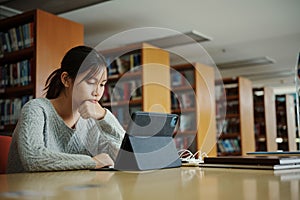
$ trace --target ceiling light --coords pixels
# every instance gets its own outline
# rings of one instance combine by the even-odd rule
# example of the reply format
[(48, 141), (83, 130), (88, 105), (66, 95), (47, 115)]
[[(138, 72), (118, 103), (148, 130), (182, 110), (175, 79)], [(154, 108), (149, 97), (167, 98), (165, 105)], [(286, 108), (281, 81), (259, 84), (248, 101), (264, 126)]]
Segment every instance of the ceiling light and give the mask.
[(254, 80), (256, 79), (273, 78), (285, 77), (290, 76), (294, 76), (295, 74), (295, 72), (293, 71), (281, 70), (283, 71), (277, 71), (271, 72), (273, 71), (268, 72), (255, 74), (251, 74), (243, 75), (244, 76)]
[(16, 15), (22, 13), (22, 12), (8, 7), (0, 5), (0, 19), (2, 19)]
[(292, 79), (294, 82), (293, 78), (295, 75), (295, 73), (289, 73), (285, 74), (273, 74), (258, 76), (251, 77), (245, 76), (246, 77), (253, 81), (258, 80), (274, 79), (277, 79), (287, 77), (291, 77), (291, 81)]
[(148, 43), (157, 47), (162, 48), (169, 48), (171, 47), (184, 45), (194, 43), (198, 43), (207, 41), (211, 41), (212, 39), (206, 36), (205, 36), (198, 32), (194, 30), (192, 30), (192, 31), (180, 34), (172, 35), (160, 38), (143, 41), (143, 42)]
[(276, 61), (268, 57), (259, 57), (257, 58), (249, 59), (236, 61), (223, 63), (217, 64), (217, 67), (220, 69), (228, 69), (241, 67), (250, 66), (254, 66), (270, 64), (276, 63), (274, 62)]

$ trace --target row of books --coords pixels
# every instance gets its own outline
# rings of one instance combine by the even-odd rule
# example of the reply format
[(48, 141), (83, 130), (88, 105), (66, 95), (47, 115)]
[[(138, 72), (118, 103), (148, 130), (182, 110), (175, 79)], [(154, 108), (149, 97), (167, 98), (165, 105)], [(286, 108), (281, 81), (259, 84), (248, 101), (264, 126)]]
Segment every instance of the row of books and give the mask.
[(174, 140), (176, 147), (177, 150), (187, 149), (191, 149), (193, 142), (195, 138), (195, 136), (191, 135), (176, 135), (174, 138)]
[(255, 131), (255, 135), (266, 135), (266, 133), (265, 129), (266, 131), (265, 124), (264, 122), (259, 122), (261, 123), (255, 123), (255, 127), (254, 125)]
[(32, 63), (31, 60), (24, 60), (16, 63), (6, 64), (5, 64), (2, 66), (0, 66), (0, 88), (3, 88), (17, 86), (22, 86), (27, 85), (31, 83), (31, 67)]
[(240, 132), (240, 122), (239, 118), (228, 118), (224, 120), (222, 132), (223, 133), (225, 134), (236, 133)]
[(112, 112), (118, 120), (124, 127), (125, 129), (128, 124), (129, 124), (129, 120), (132, 118), (130, 117), (132, 113), (137, 111), (141, 111), (141, 106), (131, 106), (128, 108), (117, 106), (119, 107), (112, 107), (111, 110)]
[(223, 120), (221, 119), (225, 118), (227, 109), (226, 108), (226, 101), (216, 101), (216, 119), (219, 120)]
[(277, 132), (277, 136), (280, 137), (287, 137), (288, 135), (287, 125), (283, 124), (279, 124), (279, 126), (278, 124), (276, 128)]
[(171, 95), (171, 108), (174, 109), (178, 109), (193, 108), (195, 107), (196, 97), (194, 91), (190, 91), (192, 92), (177, 92), (176, 94), (172, 92)]
[(34, 42), (34, 26), (32, 22), (31, 23), (27, 23), (19, 26), (18, 27), (14, 27), (5, 32), (0, 32), (0, 55), (2, 55), (2, 57), (5, 52), (10, 52), (15, 51), (33, 46)]
[(231, 101), (227, 101), (227, 110), (226, 108), (227, 114), (239, 114), (239, 102), (235, 100)]
[(102, 102), (111, 102), (132, 100), (137, 99), (141, 99), (142, 95), (142, 88), (138, 86), (141, 86), (141, 80), (135, 79), (137, 80), (131, 80), (116, 84), (117, 83), (111, 83), (106, 85), (105, 92), (102, 98)]
[(0, 114), (1, 112), (0, 120), (0, 126), (2, 129), (4, 125), (6, 125), (15, 124), (17, 121), (19, 117), (21, 109), (26, 102), (27, 102), (34, 97), (31, 95), (28, 95), (24, 96), (20, 97), (22, 98), (6, 99), (0, 99)]
[(180, 71), (172, 70), (171, 75), (171, 85), (172, 87), (187, 86), (193, 86), (195, 83), (195, 78), (194, 71), (193, 69), (189, 69), (187, 70), (182, 70)]
[(222, 153), (229, 153), (240, 152), (241, 149), (240, 148), (239, 140), (237, 139), (225, 139), (221, 140), (218, 140), (218, 151)]
[(184, 113), (180, 115), (179, 130), (180, 131), (182, 132), (187, 131), (195, 131), (197, 128), (195, 112), (192, 112), (188, 113)]
[(116, 58), (113, 59), (115, 60), (110, 60), (114, 58), (108, 57), (107, 56), (106, 61), (108, 65), (108, 74), (110, 75), (114, 75), (123, 74), (129, 71), (134, 71), (135, 69), (136, 68), (141, 65), (141, 53), (132, 53), (130, 54), (126, 54)]
[(223, 82), (221, 83), (215, 82), (215, 95), (216, 101), (220, 101), (224, 99), (225, 99), (226, 94), (225, 93), (225, 88), (223, 86)]
[(229, 96), (233, 96), (238, 95), (238, 88), (237, 87), (233, 87), (231, 88), (225, 88), (226, 96), (228, 97)]

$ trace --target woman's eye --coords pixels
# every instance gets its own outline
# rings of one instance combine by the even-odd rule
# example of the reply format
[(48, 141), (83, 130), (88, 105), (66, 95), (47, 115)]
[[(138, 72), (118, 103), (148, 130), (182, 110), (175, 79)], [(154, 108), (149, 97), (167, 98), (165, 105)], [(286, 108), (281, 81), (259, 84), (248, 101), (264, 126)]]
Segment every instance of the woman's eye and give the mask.
[(87, 83), (90, 84), (96, 84), (96, 81), (92, 80), (88, 80)]

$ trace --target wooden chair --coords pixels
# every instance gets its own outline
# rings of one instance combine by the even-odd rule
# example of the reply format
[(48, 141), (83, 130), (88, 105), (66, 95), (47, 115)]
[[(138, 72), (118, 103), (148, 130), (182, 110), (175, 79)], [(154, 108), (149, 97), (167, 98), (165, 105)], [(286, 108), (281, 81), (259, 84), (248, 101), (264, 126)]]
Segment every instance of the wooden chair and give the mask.
[(13, 137), (0, 135), (0, 174), (5, 174), (6, 172), (7, 163), (9, 150), (12, 138)]

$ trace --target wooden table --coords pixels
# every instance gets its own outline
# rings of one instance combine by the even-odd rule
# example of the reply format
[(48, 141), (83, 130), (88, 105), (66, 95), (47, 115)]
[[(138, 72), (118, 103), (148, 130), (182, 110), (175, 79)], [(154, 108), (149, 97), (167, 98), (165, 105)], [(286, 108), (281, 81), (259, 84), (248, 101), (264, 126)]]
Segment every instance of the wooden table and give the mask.
[(136, 199), (140, 200), (177, 199), (188, 200), (205, 199), (209, 200), (220, 199), (224, 200), (243, 199), (275, 200), (279, 199), (290, 200), (300, 200), (300, 170), (295, 170), (288, 173), (280, 173), (269, 170), (256, 170), (234, 169), (187, 167), (181, 168), (167, 169), (153, 171), (139, 172), (87, 171), (89, 170), (76, 171), (54, 172), (31, 173), (0, 175), (0, 199), (11, 199), (15, 198), (32, 199), (53, 199), (58, 200), (95, 199), (132, 200)]

